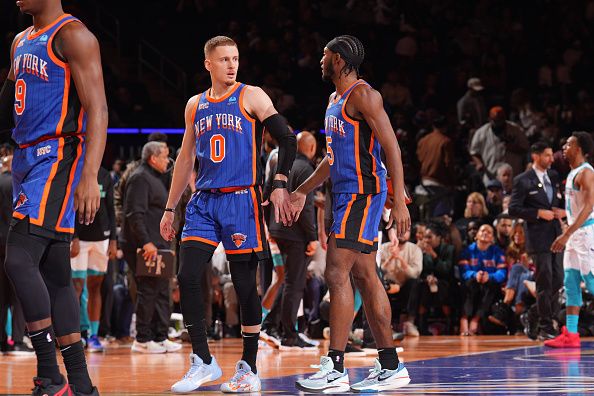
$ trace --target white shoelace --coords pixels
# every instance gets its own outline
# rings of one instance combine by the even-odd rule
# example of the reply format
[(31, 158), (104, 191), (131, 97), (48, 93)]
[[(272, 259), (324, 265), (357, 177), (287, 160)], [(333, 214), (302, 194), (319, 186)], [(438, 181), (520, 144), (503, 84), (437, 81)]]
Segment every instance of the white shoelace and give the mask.
[(204, 370), (205, 366), (204, 364), (199, 364), (201, 365), (191, 365), (190, 369), (188, 371), (184, 376), (183, 378), (186, 379), (192, 377), (201, 371)]

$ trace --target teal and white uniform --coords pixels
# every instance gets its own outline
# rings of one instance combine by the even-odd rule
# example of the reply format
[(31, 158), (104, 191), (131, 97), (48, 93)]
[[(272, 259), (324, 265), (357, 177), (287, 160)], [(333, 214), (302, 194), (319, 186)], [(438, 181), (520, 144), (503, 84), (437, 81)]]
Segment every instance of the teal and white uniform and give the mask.
[[(566, 245), (564, 256), (564, 270), (572, 269), (578, 270), (584, 277), (594, 271), (594, 211), (591, 207), (591, 212), (584, 224), (570, 237)], [(567, 220), (569, 225), (573, 224), (575, 220), (585, 205), (585, 201), (584, 192), (576, 186), (574, 180), (580, 172), (586, 169), (594, 172), (594, 168), (589, 163), (585, 162), (572, 170), (567, 177), (565, 192), (566, 210)]]

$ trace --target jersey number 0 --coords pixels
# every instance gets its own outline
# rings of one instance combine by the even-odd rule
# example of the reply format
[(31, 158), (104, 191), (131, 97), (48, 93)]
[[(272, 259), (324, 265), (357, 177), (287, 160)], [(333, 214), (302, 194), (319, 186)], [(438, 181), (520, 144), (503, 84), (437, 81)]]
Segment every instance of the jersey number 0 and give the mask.
[(210, 158), (214, 163), (218, 163), (222, 161), (225, 157), (225, 137), (220, 134), (215, 134), (210, 139)]

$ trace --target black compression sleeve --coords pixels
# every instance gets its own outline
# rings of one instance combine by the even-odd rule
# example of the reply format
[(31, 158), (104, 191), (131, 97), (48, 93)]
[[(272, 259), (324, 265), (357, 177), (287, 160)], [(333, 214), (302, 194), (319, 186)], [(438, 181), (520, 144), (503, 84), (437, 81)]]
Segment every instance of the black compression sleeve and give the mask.
[(262, 122), (265, 127), (276, 140), (279, 145), (279, 149), (277, 170), (276, 174), (281, 174), (288, 176), (296, 155), (296, 136), (289, 130), (286, 119), (281, 115), (277, 113), (269, 117)]
[(4, 132), (10, 130), (14, 127), (14, 122), (13, 113), (15, 93), (15, 82), (11, 80), (6, 79), (2, 88), (0, 92), (0, 132)]

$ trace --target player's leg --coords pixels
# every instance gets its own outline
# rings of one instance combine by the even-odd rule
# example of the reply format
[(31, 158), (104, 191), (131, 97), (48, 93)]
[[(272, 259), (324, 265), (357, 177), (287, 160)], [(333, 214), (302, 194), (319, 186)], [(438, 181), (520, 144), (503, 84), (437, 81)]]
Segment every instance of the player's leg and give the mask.
[(99, 241), (87, 242), (89, 245), (87, 279), (88, 299), (88, 313), (90, 324), (90, 334), (88, 347), (89, 351), (102, 351), (103, 347), (99, 341), (98, 337), (99, 323), (101, 317), (102, 307), (101, 287), (107, 270), (107, 266), (109, 259), (106, 253), (108, 248), (109, 240)]
[(81, 341), (80, 330), (79, 302), (71, 282), (70, 251), (70, 243), (61, 241), (52, 241), (40, 265), (40, 271), (47, 286), (52, 306), (52, 320), (57, 338), (68, 375), (68, 381), (73, 389), (84, 394), (91, 394), (94, 390), (87, 369), (83, 345)]
[(180, 265), (177, 277), (180, 290), (180, 303), (185, 326), (188, 331), (192, 345), (192, 353), (190, 357), (191, 364), (190, 369), (184, 377), (172, 386), (172, 392), (190, 392), (197, 389), (206, 382), (217, 380), (223, 374), (215, 358), (210, 353), (207, 340), (207, 324), (205, 318), (205, 309), (202, 291), (202, 281), (209, 266), (215, 247), (196, 241), (190, 240), (182, 242), (180, 250)]
[[(564, 280), (567, 299), (566, 304), (566, 325), (562, 330), (561, 334), (553, 339), (544, 341), (545, 346), (556, 348), (569, 348), (573, 347), (578, 348), (581, 346), (578, 330), (578, 323), (580, 308), (582, 304), (582, 296), (581, 287), (582, 275), (578, 269), (566, 267)], [(575, 254), (570, 251), (565, 253), (566, 257), (575, 257)]]
[(58, 385), (67, 383), (60, 373), (56, 357), (56, 347), (51, 317), (51, 308), (50, 297), (44, 280), (40, 272), (39, 265), (49, 244), (49, 240), (28, 233), (28, 220), (24, 220), (10, 228), (7, 238), (5, 269), (8, 276), (22, 305), (23, 311), (27, 324), (28, 334), (37, 355), (37, 366), (36, 385), (47, 390), (53, 389), (57, 391), (61, 389)]
[(284, 264), (282, 255), (276, 242), (270, 239), (270, 247), (273, 265), (276, 276), (266, 291), (262, 300), (262, 320), (264, 321), (266, 317), (272, 308), (273, 303), (281, 286), (284, 284)]

